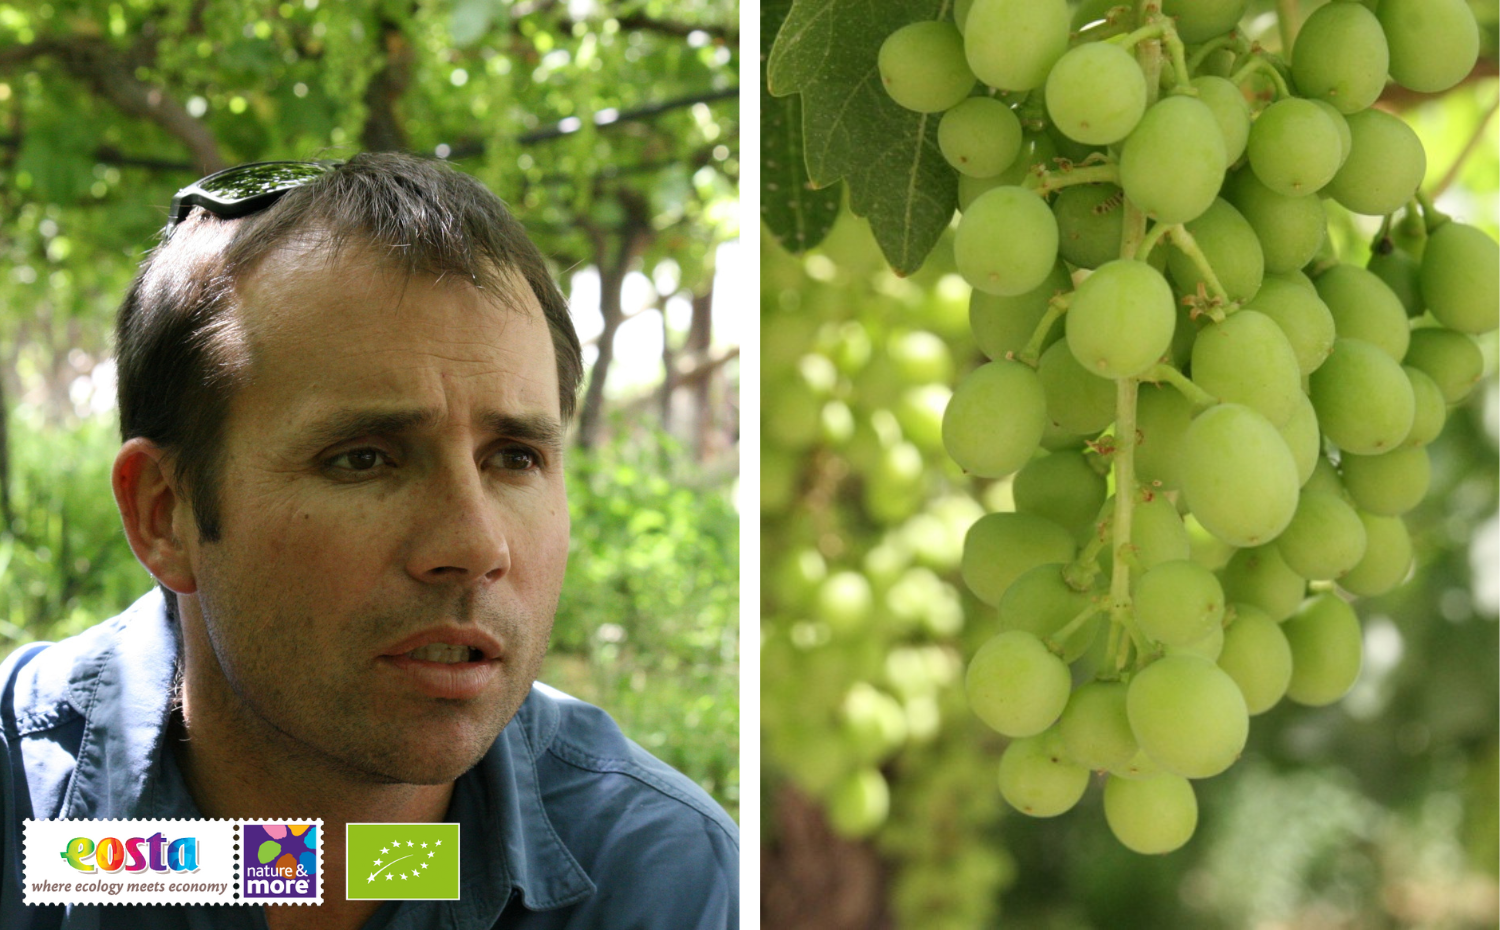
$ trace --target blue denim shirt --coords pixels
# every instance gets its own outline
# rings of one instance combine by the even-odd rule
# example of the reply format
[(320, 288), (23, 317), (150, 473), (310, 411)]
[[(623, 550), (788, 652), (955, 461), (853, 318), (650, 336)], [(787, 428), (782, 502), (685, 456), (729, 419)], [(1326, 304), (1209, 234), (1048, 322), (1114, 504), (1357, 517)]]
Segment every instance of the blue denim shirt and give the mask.
[[(538, 684), (477, 766), (457, 780), (446, 819), (461, 824), (460, 900), (387, 902), (365, 925), (366, 930), (502, 930), (584, 930), (721, 930), (738, 926), (738, 832), (733, 820), (695, 784), (624, 737), (605, 712)], [(260, 906), (28, 906), (22, 892), (22, 823), (24, 819), (201, 818), (171, 752), (164, 749), (177, 646), (160, 594), (152, 592), (117, 617), (59, 644), (22, 647), (0, 666), (0, 929), (113, 928), (266, 930)]]

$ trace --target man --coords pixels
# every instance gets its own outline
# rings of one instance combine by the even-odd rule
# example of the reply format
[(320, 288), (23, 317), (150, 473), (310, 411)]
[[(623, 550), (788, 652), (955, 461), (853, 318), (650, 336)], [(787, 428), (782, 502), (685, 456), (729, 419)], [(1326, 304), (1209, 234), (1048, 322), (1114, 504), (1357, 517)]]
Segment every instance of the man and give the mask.
[[(5, 815), (0, 927), (459, 928), (720, 928), (737, 923), (737, 829), (699, 788), (625, 739), (600, 710), (535, 687), (563, 578), (569, 530), (562, 469), (564, 437), (582, 367), (577, 336), (539, 254), (501, 203), (478, 183), (444, 165), (399, 155), (360, 155), (341, 165), (274, 165), (221, 172), (178, 194), (164, 242), (144, 264), (119, 313), (117, 351), (123, 445), (113, 468), (114, 490), (131, 548), (160, 585), (119, 617), (58, 645), (22, 648), (0, 668), (0, 787)], [(325, 902), (320, 906), (39, 907), (22, 904), (22, 820), (29, 818), (322, 818)], [(345, 901), (345, 826), (348, 822), (459, 822), (461, 895), (458, 901)]]

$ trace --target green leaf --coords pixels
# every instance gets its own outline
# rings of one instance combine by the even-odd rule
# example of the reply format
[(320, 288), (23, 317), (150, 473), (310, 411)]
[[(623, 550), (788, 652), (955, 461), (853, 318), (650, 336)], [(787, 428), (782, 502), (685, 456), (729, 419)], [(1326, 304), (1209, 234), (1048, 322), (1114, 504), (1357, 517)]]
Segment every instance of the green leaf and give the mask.
[(827, 235), (837, 217), (842, 194), (838, 184), (818, 189), (813, 186), (807, 172), (803, 143), (801, 98), (796, 95), (774, 98), (767, 89), (765, 70), (771, 44), (792, 5), (791, 0), (763, 0), (761, 19), (761, 216), (767, 227), (782, 246), (797, 254), (815, 246)]
[(867, 219), (886, 259), (899, 274), (916, 272), (951, 220), (957, 201), (957, 176), (942, 158), (935, 141), (939, 114), (916, 114), (892, 102), (881, 86), (877, 66), (879, 46), (890, 33), (907, 23), (946, 15), (947, 0), (892, 0), (873, 4), (863, 0), (795, 0), (778, 34), (767, 65), (767, 86), (772, 95), (802, 94), (805, 159), (813, 186), (826, 187), (843, 178), (849, 184), (851, 210)]

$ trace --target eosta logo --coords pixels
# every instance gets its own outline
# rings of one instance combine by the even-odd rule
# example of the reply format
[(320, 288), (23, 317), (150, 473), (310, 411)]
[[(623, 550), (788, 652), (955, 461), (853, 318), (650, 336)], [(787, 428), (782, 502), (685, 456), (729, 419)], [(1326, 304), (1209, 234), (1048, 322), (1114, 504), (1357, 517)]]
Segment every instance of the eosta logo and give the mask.
[(123, 840), (108, 836), (97, 842), (87, 837), (76, 837), (69, 840), (60, 856), (78, 871), (89, 873), (97, 871), (116, 872), (123, 869), (128, 872), (141, 872), (149, 869), (154, 872), (194, 872), (198, 870), (197, 837), (187, 837), (168, 840), (163, 833), (158, 832), (149, 837), (134, 837)]

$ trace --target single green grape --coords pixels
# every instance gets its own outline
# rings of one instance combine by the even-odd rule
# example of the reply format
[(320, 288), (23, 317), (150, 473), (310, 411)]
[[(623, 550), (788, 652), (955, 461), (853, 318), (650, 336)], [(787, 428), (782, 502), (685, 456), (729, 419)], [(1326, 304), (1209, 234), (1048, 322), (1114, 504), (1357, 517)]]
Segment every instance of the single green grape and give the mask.
[(1439, 93), (1457, 84), (1470, 73), (1477, 59), (1480, 45), (1478, 25), (1466, 0), (1381, 0), (1377, 13), (1389, 46), (1390, 75), (1401, 86), (1423, 93)]
[(1177, 320), (1171, 289), (1159, 272), (1144, 262), (1120, 259), (1103, 265), (1081, 283), (1074, 293), (1065, 321), (1066, 340), (1076, 359), (1088, 371), (1101, 377), (1115, 379), (1133, 377), (1155, 364), (1168, 349)]
[(1020, 362), (1003, 360), (987, 363), (966, 376), (953, 393), (942, 420), (942, 439), (951, 457), (968, 472), (985, 477), (999, 477), (1017, 471), (1037, 450), (1046, 420), (1046, 397), (1035, 371)]
[(1213, 203), (1221, 187), (1228, 164), (1223, 135), (1213, 111), (1205, 103), (1188, 96), (1169, 96), (1150, 107), (1124, 143), (1119, 162), (1121, 185), (1127, 197), (1148, 214), (1167, 224), (1185, 223), (1203, 214)]
[(1207, 778), (1226, 770), (1241, 754), (1248, 736), (1248, 713), (1243, 695), (1234, 680), (1210, 660), (1196, 655), (1172, 654), (1153, 662), (1130, 678), (1127, 695), (1127, 711), (1133, 733), (1148, 756), (1167, 771), (1188, 778)]
[(1384, 87), (1389, 66), (1389, 49), (1379, 21), (1373, 12), (1357, 3), (1330, 3), (1313, 11), (1298, 31), (1292, 54), (1292, 74), (1301, 95), (1327, 100), (1345, 114), (1351, 114), (1370, 106), (1378, 99)]
[(998, 781), (1001, 794), (1012, 807), (1029, 816), (1041, 818), (1057, 816), (1072, 809), (1082, 797), (1089, 780), (1089, 770), (1075, 763), (1068, 755), (1055, 728), (1038, 735), (1015, 740), (1004, 750), (999, 767)]
[(906, 109), (927, 113), (945, 111), (967, 97), (974, 84), (974, 75), (965, 62), (963, 37), (950, 21), (925, 21), (908, 24), (888, 36), (879, 49), (877, 65), (883, 86), (894, 101)]
[(1112, 776), (1107, 779), (1104, 791), (1104, 807), (1107, 824), (1117, 839), (1130, 850), (1147, 855), (1168, 853), (1185, 845), (1196, 830), (1198, 815), (1196, 798), (1189, 780), (1172, 774), (1162, 774), (1153, 777), (1132, 779)]
[(1292, 652), (1292, 674), (1286, 694), (1292, 701), (1308, 706), (1324, 706), (1343, 698), (1357, 679), (1362, 663), (1362, 633), (1353, 608), (1335, 594), (1325, 593), (1310, 599), (1297, 614), (1281, 626)]
[(1032, 513), (989, 513), (973, 523), (966, 533), (961, 564), (961, 573), (966, 584), (980, 600), (992, 606), (998, 606), (1006, 591), (1019, 576), (1030, 568), (1047, 563), (1066, 563), (1073, 559), (1076, 549), (1074, 537), (1067, 529), (1044, 517)]
[(1042, 86), (1054, 64), (1067, 51), (1071, 16), (1066, 0), (975, 0), (964, 22), (964, 53), (975, 75), (990, 87), (1010, 91), (1023, 91)]
[(969, 664), (966, 685), (970, 708), (988, 725), (1005, 736), (1022, 737), (1038, 734), (1052, 725), (1061, 715), (1071, 691), (1071, 680), (1065, 663), (1048, 650), (1035, 635), (1019, 630), (1011, 630), (994, 636), (980, 648)]
[(1072, 48), (1057, 60), (1046, 79), (1045, 96), (1047, 110), (1057, 128), (1072, 140), (1092, 145), (1108, 145), (1124, 139), (1135, 127), (1145, 111), (1147, 100), (1146, 80), (1133, 55), (1116, 45), (1105, 43), (1088, 43)]
[(1310, 395), (1325, 435), (1343, 450), (1357, 454), (1372, 455), (1398, 447), (1409, 433), (1414, 419), (1415, 401), (1410, 382), (1397, 362), (1375, 345), (1359, 339), (1337, 339), (1329, 358), (1310, 377)]
[(1047, 204), (1036, 193), (1020, 187), (1006, 186), (992, 189), (980, 195), (961, 216), (954, 239), (954, 257), (958, 270), (973, 287), (994, 294), (1012, 296), (1026, 293), (1046, 281), (1055, 266), (1058, 255), (1058, 224)]
[(1225, 542), (1242, 548), (1271, 541), (1288, 525), (1294, 512), (1300, 485), (1296, 463), (1276, 428), (1255, 410), (1240, 404), (1220, 404), (1199, 415), (1185, 434), (1182, 451), (1182, 491), (1190, 509), (1206, 529)]
[(1245, 699), (1248, 713), (1253, 716), (1264, 712), (1275, 706), (1285, 694), (1292, 676), (1293, 656), (1286, 636), (1279, 625), (1261, 610), (1249, 605), (1235, 605), (1235, 618), (1224, 631), (1224, 643), (1217, 660), (1218, 665), (1235, 681)]
[(1022, 149), (1022, 127), (1013, 110), (1003, 102), (990, 97), (972, 97), (963, 100), (945, 112), (939, 124), (938, 137), (939, 148), (950, 165), (965, 175), (977, 178), (989, 178), (999, 175), (1013, 164)]
[(1441, 225), (1429, 235), (1420, 266), (1419, 281), (1422, 297), (1427, 307), (1443, 326), (1468, 334), (1488, 333), (1500, 326), (1500, 246), (1483, 231), (1465, 224), (1449, 221)]
[(1269, 189), (1286, 196), (1307, 196), (1323, 188), (1334, 176), (1340, 166), (1342, 150), (1338, 129), (1332, 118), (1311, 101), (1298, 98), (1285, 98), (1272, 104), (1264, 110), (1251, 126), (1247, 147), (1250, 166), (1259, 180)]

